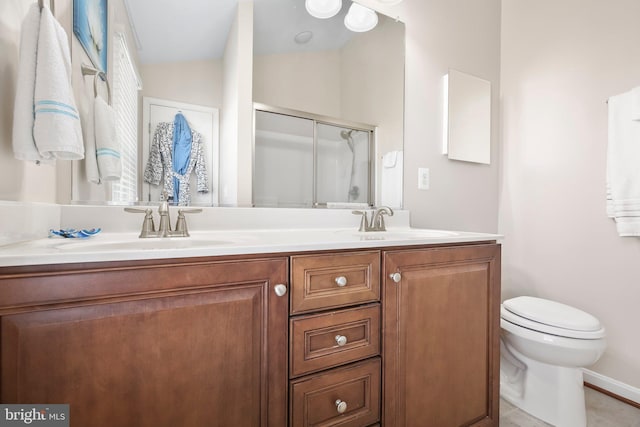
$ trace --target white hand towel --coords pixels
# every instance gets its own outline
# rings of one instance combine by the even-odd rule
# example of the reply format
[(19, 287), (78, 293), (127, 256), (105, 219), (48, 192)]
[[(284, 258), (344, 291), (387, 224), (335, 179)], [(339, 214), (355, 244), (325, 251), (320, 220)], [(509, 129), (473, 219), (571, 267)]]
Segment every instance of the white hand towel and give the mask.
[(608, 194), (607, 207), (607, 213), (615, 218), (618, 234), (622, 236), (640, 236), (640, 167), (640, 121), (632, 120), (633, 102), (633, 95), (631, 91), (623, 94), (610, 97), (608, 102), (609, 118), (607, 157), (607, 189)]
[(383, 164), (381, 178), (381, 205), (388, 206), (394, 208), (402, 208), (402, 202), (403, 170), (403, 151), (392, 151), (385, 154), (382, 161)]
[(111, 107), (101, 97), (96, 96), (94, 104), (94, 124), (95, 140), (97, 160), (101, 180), (105, 181), (114, 180), (119, 180), (121, 177), (121, 148), (116, 138), (115, 125), (115, 113)]
[(101, 183), (97, 160), (94, 118), (94, 101), (91, 105), (91, 109), (88, 105), (79, 105), (83, 133), (85, 145), (85, 161), (84, 161), (86, 177), (89, 183), (99, 184)]
[(36, 70), (36, 60), (40, 20), (40, 9), (37, 3), (33, 3), (29, 9), (22, 23), (16, 93), (14, 106), (13, 129), (12, 139), (14, 155), (18, 160), (33, 161), (39, 161), (44, 160), (38, 151), (33, 135), (34, 117), (34, 101)]
[(67, 34), (46, 6), (41, 12), (40, 28), (38, 40), (34, 104), (35, 119), (34, 126), (34, 136), (37, 148), (42, 157), (72, 160), (84, 158), (84, 148), (80, 121), (73, 94), (71, 83), (72, 69)]

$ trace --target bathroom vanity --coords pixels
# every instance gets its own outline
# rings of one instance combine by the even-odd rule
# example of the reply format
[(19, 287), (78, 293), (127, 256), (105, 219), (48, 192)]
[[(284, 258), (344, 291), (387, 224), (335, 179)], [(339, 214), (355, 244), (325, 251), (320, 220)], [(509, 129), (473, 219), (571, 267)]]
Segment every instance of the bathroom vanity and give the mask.
[(410, 230), (374, 239), (359, 233), (319, 231), (314, 238), (302, 231), (273, 230), (263, 233), (253, 231), (243, 242), (211, 249), (134, 250), (62, 249), (49, 241), (20, 249), (23, 254), (39, 254), (33, 263), (5, 261), (0, 269), (1, 373), (1, 402), (6, 403), (70, 403), (72, 426), (278, 426), (498, 426), (500, 248), (495, 235), (466, 233), (412, 239)]

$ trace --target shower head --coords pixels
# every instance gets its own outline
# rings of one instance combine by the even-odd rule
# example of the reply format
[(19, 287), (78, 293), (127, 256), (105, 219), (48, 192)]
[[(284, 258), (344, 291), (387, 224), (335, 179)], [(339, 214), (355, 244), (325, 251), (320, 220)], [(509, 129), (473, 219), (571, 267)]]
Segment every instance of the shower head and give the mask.
[(340, 133), (341, 138), (347, 140), (351, 138), (351, 133), (352, 135), (353, 130), (348, 130), (350, 131), (344, 130), (343, 129)]
[(354, 147), (354, 142), (352, 136), (353, 129), (351, 130), (342, 130), (340, 133), (341, 138), (345, 140), (346, 141), (351, 152), (354, 153), (355, 148)]

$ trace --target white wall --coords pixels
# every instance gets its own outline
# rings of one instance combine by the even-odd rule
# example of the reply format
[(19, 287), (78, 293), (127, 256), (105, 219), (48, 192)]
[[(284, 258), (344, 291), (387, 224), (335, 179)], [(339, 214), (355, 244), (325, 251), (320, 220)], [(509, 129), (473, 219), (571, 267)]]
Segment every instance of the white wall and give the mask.
[(640, 308), (640, 239), (617, 237), (614, 222), (605, 215), (605, 166), (607, 139), (607, 98), (640, 85), (640, 3), (636, 0), (564, 0), (560, 2), (553, 0), (509, 0), (502, 3), (503, 23), (502, 46), (503, 172), (500, 208), (500, 232), (505, 235), (503, 251), (503, 297), (526, 294), (554, 299), (580, 308), (593, 314), (603, 322), (608, 331), (608, 350), (593, 370), (633, 386), (640, 387)]

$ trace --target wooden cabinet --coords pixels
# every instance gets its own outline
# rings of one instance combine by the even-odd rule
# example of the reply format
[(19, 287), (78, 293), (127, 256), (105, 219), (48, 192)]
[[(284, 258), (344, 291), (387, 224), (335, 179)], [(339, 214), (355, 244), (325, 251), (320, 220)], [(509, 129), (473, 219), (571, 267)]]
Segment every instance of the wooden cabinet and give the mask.
[(290, 380), (290, 414), (289, 425), (297, 427), (367, 427), (380, 421), (381, 408), (380, 313), (380, 251), (356, 251), (318, 255), (296, 255), (291, 258)]
[(301, 427), (321, 426), (326, 427), (334, 426), (347, 427), (355, 427), (368, 426), (379, 420), (380, 412), (380, 359), (376, 357), (362, 362), (331, 370), (320, 374), (304, 377), (291, 382), (291, 417), (290, 426)]
[(399, 250), (384, 252), (383, 285), (383, 427), (459, 426), (497, 426), (499, 419), (499, 351), (500, 247), (494, 244)]
[(498, 426), (500, 247), (486, 242), (445, 246), (404, 247), (268, 256), (244, 256), (0, 268), (0, 401), (4, 403), (70, 403), (71, 426), (161, 427), (166, 426), (275, 427), (334, 426), (349, 427)]
[(96, 266), (28, 275), (0, 270), (1, 332), (1, 397), (3, 403), (70, 403), (71, 426), (154, 426), (246, 426), (284, 426), (287, 422), (287, 334), (288, 302), (286, 296), (278, 297), (273, 290), (274, 285), (287, 283), (287, 258), (263, 260), (222, 262), (170, 262), (160, 265), (109, 267)]

